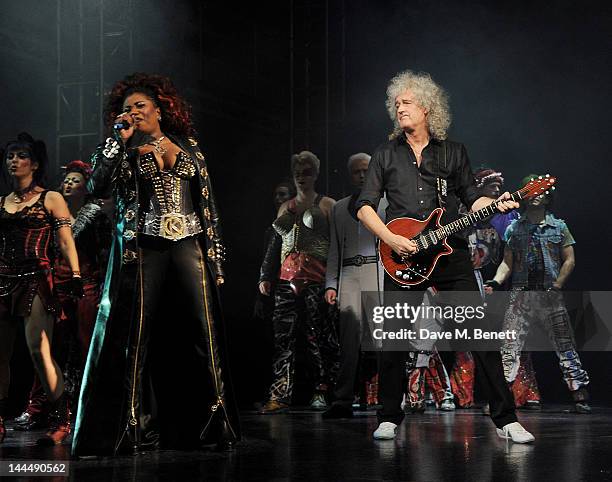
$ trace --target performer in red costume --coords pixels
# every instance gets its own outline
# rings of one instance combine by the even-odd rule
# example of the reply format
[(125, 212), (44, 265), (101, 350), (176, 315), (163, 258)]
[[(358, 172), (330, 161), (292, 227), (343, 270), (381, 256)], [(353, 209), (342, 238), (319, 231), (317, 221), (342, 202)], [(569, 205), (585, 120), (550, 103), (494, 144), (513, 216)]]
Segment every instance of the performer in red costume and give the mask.
[(5, 438), (5, 428), (2, 418), (5, 414), (10, 381), (10, 361), (17, 330), (23, 322), (27, 342), (34, 366), (52, 406), (51, 429), (38, 442), (44, 445), (61, 444), (71, 432), (69, 402), (66, 394), (62, 372), (51, 354), (51, 343), (55, 321), (60, 312), (59, 302), (54, 293), (52, 270), (54, 259), (54, 230), (58, 246), (69, 267), (66, 294), (81, 296), (83, 291), (77, 253), (72, 235), (69, 209), (61, 195), (43, 188), (45, 169), (48, 162), (45, 144), (26, 133), (20, 133), (16, 140), (8, 142), (1, 154), (14, 185), (14, 191), (0, 198), (0, 443)]
[[(84, 365), (89, 347), (99, 304), (111, 233), (110, 221), (102, 210), (102, 202), (93, 198), (87, 189), (87, 182), (92, 172), (89, 164), (79, 160), (69, 162), (64, 168), (65, 174), (60, 189), (69, 209), (84, 287), (84, 296), (77, 300), (65, 290), (69, 285), (71, 277), (70, 267), (63, 258), (58, 258), (55, 263), (54, 278), (57, 296), (62, 308), (62, 314), (55, 327), (52, 348), (53, 355), (66, 377), (65, 391), (69, 394), (72, 414), (76, 412), (76, 402)], [(29, 430), (46, 424), (47, 408), (46, 397), (38, 376), (36, 376), (28, 400), (28, 404), (24, 411), (15, 421), (14, 430)]]

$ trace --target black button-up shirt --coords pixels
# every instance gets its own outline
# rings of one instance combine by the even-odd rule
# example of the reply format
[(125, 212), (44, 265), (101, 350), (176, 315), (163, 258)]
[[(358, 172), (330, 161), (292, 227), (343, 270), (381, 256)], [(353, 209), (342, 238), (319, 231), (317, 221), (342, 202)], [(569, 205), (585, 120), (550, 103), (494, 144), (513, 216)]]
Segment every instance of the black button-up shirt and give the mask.
[[(480, 196), (477, 191), (465, 146), (459, 142), (431, 140), (423, 150), (421, 164), (417, 166), (416, 157), (403, 134), (379, 147), (371, 158), (365, 182), (355, 206), (357, 211), (365, 205), (370, 205), (375, 211), (381, 198), (385, 192), (389, 203), (386, 212), (387, 222), (400, 217), (410, 217), (423, 220), (438, 206), (438, 197), (436, 183), (437, 177), (446, 180), (447, 188), (445, 211), (441, 223), (448, 224), (459, 217), (458, 207), (461, 201), (469, 208)], [(446, 143), (446, 160), (442, 151)]]

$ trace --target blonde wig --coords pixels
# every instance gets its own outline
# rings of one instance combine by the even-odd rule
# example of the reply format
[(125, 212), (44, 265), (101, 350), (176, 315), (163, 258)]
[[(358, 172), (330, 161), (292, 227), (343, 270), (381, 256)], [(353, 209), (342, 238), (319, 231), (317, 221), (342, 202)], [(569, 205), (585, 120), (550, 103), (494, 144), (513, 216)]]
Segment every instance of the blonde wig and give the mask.
[(320, 161), (316, 155), (310, 151), (305, 150), (297, 154), (292, 155), (291, 160), (291, 172), (294, 172), (296, 166), (301, 165), (308, 164), (315, 169), (317, 175), (319, 174), (320, 168)]

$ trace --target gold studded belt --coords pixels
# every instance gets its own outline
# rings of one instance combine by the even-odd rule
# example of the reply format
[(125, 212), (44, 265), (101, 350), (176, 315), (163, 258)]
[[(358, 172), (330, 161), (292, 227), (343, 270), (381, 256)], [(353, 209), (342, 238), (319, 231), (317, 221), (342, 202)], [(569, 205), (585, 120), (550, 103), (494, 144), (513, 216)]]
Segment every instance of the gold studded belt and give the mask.
[(143, 230), (143, 234), (161, 237), (170, 240), (175, 241), (201, 233), (202, 229), (200, 221), (195, 212), (186, 215), (178, 213), (170, 213), (158, 215), (146, 214)]

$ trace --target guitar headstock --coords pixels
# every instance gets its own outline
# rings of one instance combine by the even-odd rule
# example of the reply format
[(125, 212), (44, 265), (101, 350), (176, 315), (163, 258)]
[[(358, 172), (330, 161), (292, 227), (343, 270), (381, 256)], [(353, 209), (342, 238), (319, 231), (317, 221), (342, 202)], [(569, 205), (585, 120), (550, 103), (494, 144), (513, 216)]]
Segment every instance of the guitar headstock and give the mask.
[(522, 199), (527, 199), (538, 196), (542, 194), (548, 194), (555, 189), (554, 185), (556, 181), (555, 177), (548, 174), (532, 178), (528, 183), (519, 190)]

